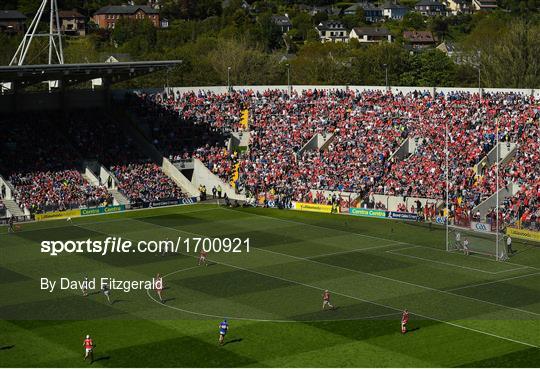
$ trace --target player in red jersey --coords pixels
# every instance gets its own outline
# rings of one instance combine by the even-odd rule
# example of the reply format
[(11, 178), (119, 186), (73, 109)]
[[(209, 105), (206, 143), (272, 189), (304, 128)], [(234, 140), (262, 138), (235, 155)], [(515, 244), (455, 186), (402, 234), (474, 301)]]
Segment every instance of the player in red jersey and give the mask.
[(163, 284), (163, 280), (159, 272), (156, 276), (155, 279), (155, 289), (157, 294), (159, 298), (161, 303), (164, 303), (164, 301), (162, 297)]
[(402, 314), (401, 321), (401, 330), (402, 334), (405, 334), (407, 332), (407, 328), (406, 326), (408, 322), (409, 318), (409, 313), (407, 309), (405, 309)]
[(323, 303), (322, 308), (324, 311), (327, 305), (330, 309), (334, 309), (334, 307), (330, 302), (330, 294), (328, 290), (325, 290), (322, 296), (323, 298)]
[(199, 266), (203, 264), (206, 266), (208, 266), (208, 257), (207, 259), (208, 253), (203, 250), (204, 251), (201, 251), (199, 256), (198, 263)]
[(90, 335), (86, 335), (86, 337), (83, 343), (83, 347), (85, 348), (85, 355), (84, 360), (85, 362), (87, 358), (90, 357), (90, 364), (94, 363), (93, 362), (93, 350), (95, 346), (92, 339), (91, 339)]

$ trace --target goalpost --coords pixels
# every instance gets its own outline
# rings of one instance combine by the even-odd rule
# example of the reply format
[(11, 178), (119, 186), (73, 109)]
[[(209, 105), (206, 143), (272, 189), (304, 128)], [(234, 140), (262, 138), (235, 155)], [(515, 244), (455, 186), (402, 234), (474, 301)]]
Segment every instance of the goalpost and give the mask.
[[(495, 121), (496, 129), (496, 137), (495, 146), (496, 150), (495, 177), (496, 184), (495, 201), (495, 217), (489, 224), (485, 218), (476, 221), (472, 221), (472, 214), (469, 213), (467, 208), (458, 206), (455, 198), (450, 199), (451, 182), (450, 165), (450, 154), (448, 121), (447, 119), (445, 129), (445, 151), (446, 197), (445, 201), (446, 251), (453, 252), (461, 252), (466, 255), (477, 254), (492, 257), (499, 261), (503, 261), (508, 260), (506, 244), (506, 238), (501, 235), (501, 229), (499, 215), (499, 178), (500, 150), (499, 139), (498, 120)], [(480, 214), (484, 217), (486, 214)]]
[(453, 252), (461, 252), (467, 255), (478, 254), (493, 257), (497, 260), (502, 261), (507, 260), (506, 244), (505, 246), (504, 238), (497, 235), (496, 232), (492, 232), (476, 231), (471, 229), (449, 225), (448, 228), (448, 233), (449, 243), (447, 246), (447, 250)]

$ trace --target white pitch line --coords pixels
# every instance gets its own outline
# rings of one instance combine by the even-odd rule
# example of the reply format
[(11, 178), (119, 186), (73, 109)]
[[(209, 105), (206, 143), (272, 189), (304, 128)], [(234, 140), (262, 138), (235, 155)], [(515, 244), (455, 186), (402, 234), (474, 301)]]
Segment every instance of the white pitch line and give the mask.
[(183, 269), (178, 270), (164, 275), (163, 278), (165, 278), (171, 275), (173, 275), (182, 272), (186, 272), (186, 271), (198, 268), (200, 268), (200, 266), (198, 265), (196, 266), (190, 267)]
[(510, 272), (529, 268), (526, 266), (521, 266), (517, 268), (507, 269), (495, 272), (492, 272), (481, 269), (459, 265), (458, 264), (448, 263), (431, 259), (424, 258), (413, 255), (403, 254), (396, 251), (402, 251), (404, 250), (418, 248), (418, 246), (412, 246), (414, 247), (403, 248), (392, 250), (385, 251), (385, 252), (396, 255), (417, 259), (445, 265), (453, 266), (466, 269), (474, 270), (490, 274), (497, 274)]
[[(402, 284), (408, 285), (427, 290), (450, 295), (461, 298), (472, 300), (507, 309), (533, 315), (540, 316), (540, 313), (537, 313), (522, 309), (496, 303), (489, 301), (476, 298), (430, 287), (400, 280), (372, 273), (357, 270), (337, 265), (321, 262), (304, 257), (301, 257), (275, 251), (264, 249), (266, 248), (259, 248), (252, 246), (251, 248), (261, 251), (292, 258), (311, 262), (348, 271), (359, 274), (368, 275), (374, 277), (391, 281)], [(158, 225), (156, 223), (156, 226), (182, 233), (194, 235), (201, 237), (205, 237), (205, 235), (188, 231), (181, 230), (173, 227)], [(487, 272), (485, 273), (496, 274), (492, 272)], [(143, 221), (132, 219), (141, 222)]]
[[(373, 319), (401, 314), (396, 311), (392, 313), (375, 315), (355, 318), (337, 319), (302, 320), (290, 320), (268, 319), (252, 318), (238, 317), (227, 315), (228, 319), (243, 321), (268, 322), (281, 323), (301, 323), (324, 322), (354, 321)], [(147, 290), (148, 297), (158, 304), (165, 307), (186, 313), (199, 316), (206, 317), (223, 319), (224, 314), (217, 315), (198, 312), (174, 306), (163, 304), (150, 294), (150, 290)], [(198, 268), (198, 266), (195, 266), (175, 271), (167, 274), (162, 277), (165, 278), (168, 276), (193, 269)], [(221, 263), (214, 261), (219, 264)]]
[[(228, 208), (221, 208), (224, 210), (232, 211), (236, 212), (276, 220), (274, 221), (279, 221), (306, 226), (309, 226), (322, 229), (336, 231), (349, 234), (355, 235), (361, 237), (366, 237), (380, 240), (391, 241), (396, 241), (391, 239), (375, 236), (358, 233), (339, 229), (322, 226), (318, 225), (285, 219), (278, 218), (266, 215), (257, 214), (257, 213), (246, 212), (234, 209)], [(409, 243), (407, 242), (401, 242), (402, 244), (406, 244), (427, 249), (445, 252), (447, 251), (442, 250), (431, 247)], [(522, 266), (533, 269), (540, 270), (540, 268), (537, 267), (514, 263), (507, 261), (503, 262), (511, 265)], [(492, 262), (501, 263), (495, 260), (483, 258), (481, 259)], [(477, 257), (479, 256), (471, 255), (473, 257)]]
[(493, 273), (498, 274), (504, 273), (511, 272), (519, 270), (528, 269), (528, 267), (524, 266), (520, 267), (511, 269), (503, 270), (496, 272)]
[[(535, 348), (540, 348), (539, 346), (529, 343), (483, 331), (458, 324), (424, 315), (412, 312), (412, 314), (423, 318), (428, 319), (453, 326), (478, 333), (490, 336), (512, 342)], [(243, 270), (268, 277), (285, 281), (291, 283), (313, 288), (319, 290), (324, 290), (321, 288), (285, 278), (267, 274), (245, 268), (222, 262), (215, 261), (216, 263), (238, 269)], [(383, 307), (393, 310), (397, 312), (401, 312), (401, 309), (380, 303), (333, 291), (329, 291), (334, 294), (360, 301)], [(105, 232), (95, 231), (109, 236), (114, 236)], [(173, 229), (179, 232), (183, 232), (174, 228), (160, 226), (160, 227)], [(195, 258), (196, 256), (188, 254), (183, 254)], [(89, 230), (93, 230), (79, 226), (81, 228)], [(330, 266), (329, 264), (321, 263), (322, 264)], [(186, 233), (194, 234), (190, 232), (185, 232)]]
[(396, 241), (388, 244), (383, 245), (364, 248), (353, 249), (349, 250), (345, 250), (337, 252), (322, 254), (315, 255), (306, 257), (307, 259), (311, 259), (321, 257), (331, 256), (343, 254), (353, 253), (360, 252), (368, 250), (378, 249), (396, 245), (400, 244), (401, 243)]
[[(111, 219), (107, 219), (91, 222), (80, 222), (76, 220), (87, 219), (93, 217), (99, 217), (106, 214), (94, 214), (92, 215), (83, 216), (72, 219), (73, 223), (61, 224), (57, 226), (52, 226), (22, 230), (10, 234), (16, 235), (21, 233), (25, 233), (39, 231), (80, 225), (105, 224), (128, 220), (129, 219), (145, 219), (154, 217), (154, 215), (139, 217), (123, 217)], [(216, 207), (217, 208), (209, 208), (199, 209), (191, 211), (187, 211), (171, 213), (165, 215), (178, 214), (186, 214), (209, 211), (213, 211), (221, 209)], [(147, 208), (145, 209), (131, 209), (124, 212), (108, 213), (109, 214), (128, 214), (132, 212), (145, 211), (151, 210)], [(21, 224), (43, 224), (48, 221), (28, 221)], [(191, 205), (173, 205), (169, 206), (164, 206), (159, 208), (184, 207), (193, 206)], [(8, 235), (8, 233), (0, 233), (0, 236), (4, 235)], [(63, 220), (61, 218), (57, 221)], [(155, 210), (156, 208), (150, 208)]]
[(490, 274), (497, 274), (497, 272), (492, 272), (481, 269), (459, 265), (458, 264), (448, 263), (440, 261), (424, 258), (412, 255), (403, 254), (395, 251), (399, 250), (401, 249), (398, 249), (394, 250), (389, 250), (384, 252), (400, 256), (416, 259), (431, 262), (429, 263), (434, 263), (444, 265), (461, 268)]
[[(454, 323), (412, 312), (413, 315), (451, 325), (457, 327), (483, 334), (525, 345), (531, 347), (540, 348), (533, 344), (532, 344), (486, 332)], [(323, 288), (281, 277), (238, 266), (222, 262), (213, 261), (217, 263), (237, 269), (243, 270), (264, 276), (271, 278), (282, 280), (287, 282), (304, 286), (319, 290), (323, 290)], [(342, 293), (330, 290), (331, 293), (352, 299), (372, 304), (394, 310), (397, 312), (401, 312), (401, 310), (392, 306), (383, 304)]]
[[(396, 249), (397, 250), (403, 250), (416, 249), (422, 247), (420, 246), (409, 246), (411, 247), (407, 247)], [(391, 249), (390, 251), (392, 251)]]
[(526, 278), (531, 276), (540, 275), (540, 272), (534, 272), (536, 273), (531, 273), (529, 274), (511, 277), (482, 283), (468, 285), (455, 288), (446, 290), (450, 292), (459, 290), (471, 288), (488, 285), (503, 282), (505, 281), (518, 279), (522, 278)]

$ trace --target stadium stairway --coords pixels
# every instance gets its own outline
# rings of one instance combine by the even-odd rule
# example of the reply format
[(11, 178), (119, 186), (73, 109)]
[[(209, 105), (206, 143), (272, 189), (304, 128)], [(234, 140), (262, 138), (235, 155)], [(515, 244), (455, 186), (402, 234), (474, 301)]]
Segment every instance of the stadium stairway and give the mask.
[(12, 195), (15, 191), (11, 183), (4, 179), (4, 178), (1, 174), (0, 177), (0, 186), (1, 192), (0, 196), (3, 198), (8, 199), (12, 199)]
[[(478, 205), (472, 209), (472, 215), (479, 211), (481, 215), (481, 219), (484, 220), (486, 215), (490, 209), (496, 207), (496, 202), (497, 194), (495, 193), (489, 197)], [(511, 197), (515, 195), (519, 191), (520, 187), (518, 184), (512, 182), (505, 188), (501, 188), (498, 193), (499, 199), (499, 205), (504, 201), (506, 197)]]
[(194, 168), (192, 180), (192, 184), (197, 187), (200, 185), (206, 185), (207, 191), (211, 190), (213, 186), (221, 186), (223, 192), (227, 194), (230, 199), (235, 199), (241, 201), (246, 201), (246, 196), (242, 194), (237, 194), (235, 189), (230, 184), (223, 181), (206, 167), (203, 162), (196, 158), (193, 160)]
[(318, 150), (323, 150), (327, 149), (329, 145), (332, 141), (334, 136), (333, 134), (324, 133), (324, 134), (317, 133), (298, 151), (297, 156), (300, 157), (305, 151)]
[(82, 173), (82, 177), (89, 183), (93, 186), (98, 186), (100, 185), (100, 181), (96, 176), (91, 170), (89, 167), (86, 167), (84, 172)]
[(114, 205), (123, 205), (127, 207), (129, 207), (130, 203), (130, 201), (120, 192), (116, 189), (109, 189), (108, 192), (112, 195), (114, 200), (116, 204)]
[[(502, 165), (510, 161), (514, 156), (517, 150), (517, 146), (515, 143), (507, 142), (503, 142), (498, 144), (499, 152), (499, 165)], [(497, 147), (493, 147), (486, 156), (485, 156), (475, 165), (474, 169), (476, 174), (481, 175), (484, 169), (488, 168), (492, 165), (496, 164), (497, 158)]]
[(416, 137), (412, 138), (408, 138), (403, 141), (399, 148), (394, 151), (389, 158), (390, 161), (392, 158), (396, 158), (402, 160), (407, 158), (415, 152), (420, 143), (424, 139), (421, 137)]
[(181, 188), (183, 192), (188, 194), (192, 197), (196, 197), (200, 195), (197, 187), (190, 181), (188, 179), (181, 171), (177, 166), (170, 162), (167, 158), (163, 157), (162, 161), (162, 165), (161, 167), (163, 172), (169, 177)]
[(25, 213), (18, 205), (13, 199), (3, 199), (3, 203), (5, 204), (7, 210), (11, 215), (12, 216), (17, 217), (21, 217), (26, 215)]
[(231, 137), (228, 143), (227, 147), (230, 152), (236, 148), (242, 148), (249, 149), (250, 137), (251, 136), (250, 131), (241, 131), (237, 132), (232, 132)]
[(137, 118), (132, 114), (130, 114), (120, 109), (117, 109), (111, 112), (110, 116), (119, 122), (132, 137), (140, 150), (154, 161), (160, 165), (163, 172), (181, 188), (183, 192), (188, 194), (191, 196), (198, 196), (199, 194), (197, 187), (192, 184), (169, 160), (162, 155), (159, 151), (151, 142), (150, 138), (146, 136), (140, 129), (137, 123)]

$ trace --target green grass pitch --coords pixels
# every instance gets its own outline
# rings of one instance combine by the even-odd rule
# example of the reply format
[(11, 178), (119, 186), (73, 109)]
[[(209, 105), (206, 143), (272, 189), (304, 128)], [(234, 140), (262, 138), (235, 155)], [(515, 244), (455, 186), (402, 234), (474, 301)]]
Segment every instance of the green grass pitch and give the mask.
[[(8, 234), (5, 227), (0, 228), (0, 367), (70, 367), (89, 366), (83, 359), (82, 341), (85, 334), (91, 334), (96, 344), (94, 366), (113, 367), (369, 367), (534, 367), (540, 365), (540, 248), (516, 243), (517, 254), (507, 263), (481, 257), (444, 252), (445, 233), (442, 229), (415, 223), (269, 209), (230, 209), (209, 205), (192, 205), (73, 219), (72, 225), (64, 220), (25, 224), (17, 234)], [(85, 253), (50, 256), (40, 252), (41, 240), (66, 240), (103, 239), (111, 235), (135, 241), (196, 236), (250, 238), (250, 252), (237, 254), (210, 253), (211, 266), (196, 267), (196, 255), (135, 253), (102, 256)], [(157, 304), (154, 291), (112, 292), (112, 305), (98, 292), (84, 298), (79, 291), (56, 291), (52, 293), (40, 290), (38, 279), (66, 277), (82, 280), (83, 276), (110, 276), (125, 280), (149, 279), (159, 272), (164, 275), (166, 305)], [(231, 320), (225, 346), (218, 347), (218, 322), (225, 317)], [(400, 334), (400, 312), (406, 308), (411, 312), (410, 333)], [(321, 311), (323, 289), (331, 290), (335, 311)]]

